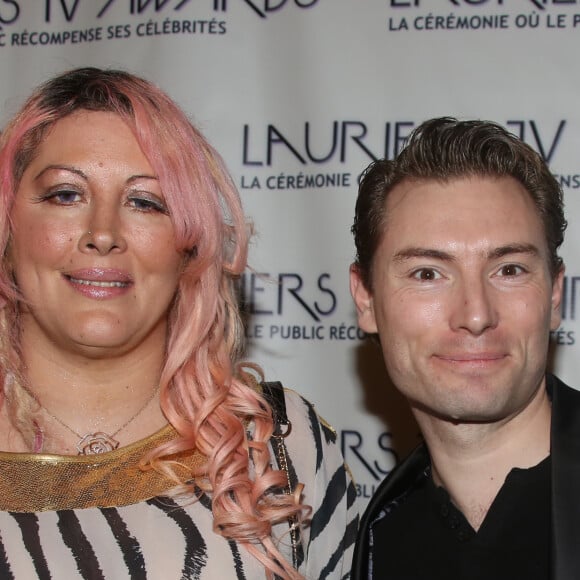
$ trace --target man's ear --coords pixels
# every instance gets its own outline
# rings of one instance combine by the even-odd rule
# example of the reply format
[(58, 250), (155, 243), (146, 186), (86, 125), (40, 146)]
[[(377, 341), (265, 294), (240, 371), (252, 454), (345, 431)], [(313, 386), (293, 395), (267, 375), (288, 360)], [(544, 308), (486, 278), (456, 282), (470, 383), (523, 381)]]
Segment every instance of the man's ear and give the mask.
[(563, 293), (563, 285), (565, 269), (563, 265), (553, 280), (551, 300), (551, 313), (550, 330), (555, 331), (557, 330), (561, 322), (561, 304)]
[(375, 317), (372, 294), (367, 288), (362, 279), (359, 269), (355, 263), (350, 266), (350, 291), (356, 306), (358, 322), (359, 327), (368, 334), (374, 334), (378, 332)]

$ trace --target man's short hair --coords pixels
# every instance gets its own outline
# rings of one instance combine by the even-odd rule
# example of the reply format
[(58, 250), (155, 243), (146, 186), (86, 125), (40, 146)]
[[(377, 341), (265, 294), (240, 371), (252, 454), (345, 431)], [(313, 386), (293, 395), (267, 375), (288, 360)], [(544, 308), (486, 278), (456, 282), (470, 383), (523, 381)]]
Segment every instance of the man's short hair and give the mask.
[(549, 252), (550, 267), (553, 277), (559, 272), (563, 263), (557, 252), (563, 241), (567, 223), (564, 216), (562, 189), (541, 156), (525, 143), (496, 123), (476, 120), (462, 121), (449, 117), (443, 117), (425, 121), (413, 131), (403, 149), (394, 160), (381, 159), (370, 164), (363, 174), (360, 184), (352, 230), (357, 250), (355, 264), (366, 287), (372, 290), (372, 261), (387, 223), (386, 208), (386, 196), (401, 182), (409, 180), (433, 180), (444, 182), (458, 178), (479, 177), (513, 177), (522, 184), (529, 194), (543, 223)]

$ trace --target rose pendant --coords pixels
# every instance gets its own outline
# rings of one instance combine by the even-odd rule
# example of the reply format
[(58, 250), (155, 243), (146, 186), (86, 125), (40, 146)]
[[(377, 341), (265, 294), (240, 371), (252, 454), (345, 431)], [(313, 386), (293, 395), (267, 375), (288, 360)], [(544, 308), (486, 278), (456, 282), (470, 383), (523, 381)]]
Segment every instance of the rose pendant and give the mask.
[(85, 455), (100, 454), (112, 451), (119, 447), (119, 442), (117, 441), (107, 434), (103, 432), (96, 432), (94, 433), (88, 433), (78, 442), (77, 447), (80, 455)]

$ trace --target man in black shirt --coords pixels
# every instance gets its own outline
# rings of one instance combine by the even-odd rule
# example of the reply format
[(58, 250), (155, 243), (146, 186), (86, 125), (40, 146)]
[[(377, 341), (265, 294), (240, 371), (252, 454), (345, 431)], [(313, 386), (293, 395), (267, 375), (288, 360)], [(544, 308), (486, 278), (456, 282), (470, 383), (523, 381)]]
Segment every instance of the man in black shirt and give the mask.
[(351, 270), (351, 290), (357, 309), (359, 324), (365, 332), (377, 335), (391, 380), (408, 400), (426, 441), (387, 477), (370, 502), (362, 522), (353, 565), (353, 579), (535, 579), (570, 580), (580, 578), (580, 394), (546, 372), (550, 333), (559, 327), (564, 268), (558, 253), (566, 227), (561, 188), (540, 156), (527, 145), (494, 123), (445, 118), (429, 120), (416, 129), (397, 159), (375, 161), (362, 176), (353, 229), (358, 254)]

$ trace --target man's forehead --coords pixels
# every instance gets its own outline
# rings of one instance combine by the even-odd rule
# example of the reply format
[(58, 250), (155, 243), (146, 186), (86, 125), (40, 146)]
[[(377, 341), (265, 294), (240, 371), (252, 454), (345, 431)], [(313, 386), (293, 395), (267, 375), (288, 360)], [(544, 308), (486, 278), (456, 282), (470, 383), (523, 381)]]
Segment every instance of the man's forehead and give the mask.
[(531, 196), (518, 181), (510, 177), (466, 177), (446, 181), (434, 180), (407, 180), (397, 185), (387, 196), (383, 237), (393, 251), (403, 252), (405, 248), (424, 248), (451, 253), (469, 251), (487, 255), (497, 253), (499, 248), (533, 246), (542, 254), (547, 253), (547, 244), (542, 220)]
[(435, 177), (431, 178), (413, 177), (404, 178), (393, 187), (386, 197), (386, 203), (396, 205), (402, 201), (409, 193), (415, 193), (419, 192), (423, 195), (434, 191), (454, 191), (458, 196), (463, 191), (469, 191), (470, 189), (477, 188), (482, 184), (501, 189), (518, 189), (527, 195), (531, 200), (531, 195), (526, 189), (523, 184), (513, 177), (508, 175), (489, 175), (467, 174), (443, 178)]
[(427, 206), (430, 214), (451, 217), (457, 214), (460, 209), (479, 208), (503, 210), (509, 205), (514, 209), (527, 210), (536, 215), (541, 224), (540, 216), (531, 195), (521, 183), (511, 176), (465, 176), (448, 179), (406, 179), (397, 184), (386, 196), (385, 205), (386, 226), (399, 214), (398, 209), (404, 207), (406, 218), (420, 217), (422, 207)]

